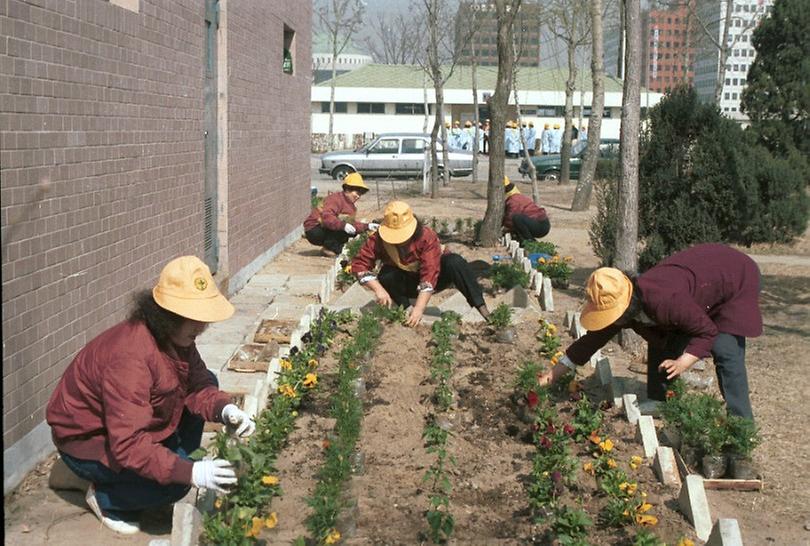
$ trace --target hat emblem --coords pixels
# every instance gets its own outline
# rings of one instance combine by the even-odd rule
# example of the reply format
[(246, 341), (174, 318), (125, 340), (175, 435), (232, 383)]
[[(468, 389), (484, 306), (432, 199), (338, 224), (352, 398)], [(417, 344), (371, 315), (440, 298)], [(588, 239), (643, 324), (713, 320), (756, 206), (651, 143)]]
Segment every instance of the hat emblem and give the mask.
[(194, 286), (200, 291), (205, 291), (208, 285), (208, 284), (207, 280), (201, 277), (198, 277), (194, 279)]

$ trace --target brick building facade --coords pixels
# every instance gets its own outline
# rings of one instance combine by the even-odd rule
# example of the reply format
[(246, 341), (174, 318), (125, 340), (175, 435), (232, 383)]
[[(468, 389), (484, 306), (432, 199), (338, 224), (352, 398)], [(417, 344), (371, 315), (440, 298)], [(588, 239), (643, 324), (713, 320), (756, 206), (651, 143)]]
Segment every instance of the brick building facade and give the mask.
[(309, 209), (309, 122), (311, 71), (311, 2), (248, 0), (109, 0), (9, 1), (0, 3), (0, 183), (0, 217), (2, 229), (3, 428), (5, 493), (53, 449), (43, 411), (55, 384), (77, 351), (98, 333), (126, 317), (132, 292), (153, 285), (164, 263), (183, 253), (204, 256), (230, 294), (300, 233), (300, 222)]

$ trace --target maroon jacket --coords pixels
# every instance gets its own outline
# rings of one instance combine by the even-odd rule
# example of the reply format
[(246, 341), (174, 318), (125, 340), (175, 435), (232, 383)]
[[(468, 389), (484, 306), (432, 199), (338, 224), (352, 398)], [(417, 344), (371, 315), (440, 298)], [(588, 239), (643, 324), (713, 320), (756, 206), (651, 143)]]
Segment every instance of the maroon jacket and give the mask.
[(539, 221), (547, 219), (547, 214), (545, 209), (535, 204), (531, 198), (525, 195), (517, 193), (507, 198), (505, 202), (505, 210), (502, 224), (507, 230), (511, 230), (513, 226), (512, 217), (516, 214), (520, 214)]
[(222, 411), (230, 397), (216, 387), (195, 346), (177, 349), (182, 360), (175, 360), (159, 350), (154, 338), (143, 322), (124, 321), (100, 334), (81, 350), (65, 372), (51, 397), (46, 410), (46, 420), (52, 428), (53, 441), (58, 449), (77, 458), (98, 461), (116, 471), (126, 468), (162, 484), (176, 483), (191, 484), (192, 462), (183, 459), (160, 444), (177, 429), (184, 407), (208, 421), (221, 422)]
[[(636, 320), (629, 326), (650, 343), (658, 342), (671, 330), (692, 336), (684, 352), (701, 358), (708, 357), (718, 332), (747, 337), (758, 337), (763, 329), (758, 300), (760, 288), (760, 274), (756, 263), (746, 255), (722, 244), (701, 244), (674, 254), (638, 277), (637, 282), (641, 294), (643, 311), (655, 324), (644, 324)], [(610, 326), (599, 331), (589, 332), (570, 346), (565, 354), (576, 364), (582, 364), (619, 332), (620, 327)]]
[[(421, 262), (418, 274), (421, 288), (427, 284), (435, 289), (439, 278), (441, 256), (449, 251), (443, 250), (438, 237), (435, 232), (425, 226), (422, 226), (420, 235), (411, 239), (406, 245), (397, 246), (401, 263), (406, 265), (417, 261)], [(376, 260), (381, 260), (385, 264), (396, 267), (396, 265), (385, 250), (378, 233), (374, 233), (369, 237), (353, 260), (351, 266), (352, 273), (359, 279), (371, 273), (374, 269)]]
[(330, 194), (324, 200), (320, 208), (313, 208), (311, 212), (304, 222), (304, 230), (308, 231), (322, 224), (324, 228), (333, 231), (343, 231), (345, 225), (349, 219), (358, 232), (362, 232), (367, 230), (367, 224), (354, 221), (357, 210), (355, 204), (350, 201), (345, 192), (341, 192)]

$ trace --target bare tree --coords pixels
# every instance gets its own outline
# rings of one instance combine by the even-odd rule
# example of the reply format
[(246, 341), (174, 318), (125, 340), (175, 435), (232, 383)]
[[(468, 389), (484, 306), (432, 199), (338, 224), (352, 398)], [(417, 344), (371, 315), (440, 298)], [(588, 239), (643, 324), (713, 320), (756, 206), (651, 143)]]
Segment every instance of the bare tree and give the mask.
[(639, 150), (641, 62), (641, 37), (640, 0), (625, 0), (626, 45), (625, 74), (623, 89), (620, 144), (621, 150), (621, 177), (618, 190), (618, 223), (616, 239), (616, 250), (614, 266), (625, 271), (632, 272), (637, 271), (638, 211), (639, 196), (638, 173)]
[(573, 97), (576, 87), (577, 70), (576, 57), (577, 48), (589, 43), (590, 37), (590, 24), (589, 19), (586, 15), (588, 11), (588, 0), (554, 0), (549, 9), (549, 30), (566, 44), (566, 51), (568, 74), (565, 85), (565, 106), (564, 110), (565, 122), (561, 152), (561, 168), (560, 183), (568, 183), (570, 176), (570, 163), (573, 110)]
[[(528, 151), (528, 147), (525, 142), (522, 147), (523, 155), (523, 161), (527, 164), (528, 172), (532, 185), (532, 198), (535, 203), (540, 203), (540, 193), (536, 170)], [(517, 117), (521, 140), (523, 140), (523, 121), (518, 93), (518, 75), (517, 62), (514, 65), (514, 72), (512, 80), (513, 92), (514, 99), (517, 115)], [(514, 58), (519, 59), (516, 47), (514, 49)]]
[(489, 175), (487, 195), (487, 206), (480, 232), (480, 242), (486, 246), (494, 246), (499, 236), (504, 212), (504, 196), (503, 185), (505, 152), (504, 145), (504, 138), (508, 104), (515, 61), (513, 43), (514, 26), (522, 0), (494, 0), (497, 30), (498, 71), (495, 90), (490, 101), (490, 118), (491, 122)]
[(369, 24), (371, 31), (371, 35), (366, 37), (365, 43), (375, 62), (383, 64), (416, 64), (423, 52), (422, 44), (425, 38), (425, 27), (419, 23), (417, 19), (400, 12), (393, 14), (388, 13), (378, 14)]
[(571, 209), (575, 211), (582, 211), (587, 210), (589, 206), (600, 148), (601, 132), (601, 127), (604, 105), (604, 77), (602, 11), (602, 0), (591, 0), (590, 5), (592, 44), (591, 69), (592, 75), (592, 89), (591, 112), (588, 131), (588, 143)]
[(335, 146), (334, 138), (335, 82), (338, 57), (350, 42), (353, 36), (363, 23), (363, 18), (365, 11), (365, 5), (362, 0), (324, 0), (323, 4), (317, 10), (318, 19), (322, 30), (327, 34), (330, 42), (332, 55), (332, 72), (330, 84), (330, 101), (328, 139), (328, 146), (333, 150)]

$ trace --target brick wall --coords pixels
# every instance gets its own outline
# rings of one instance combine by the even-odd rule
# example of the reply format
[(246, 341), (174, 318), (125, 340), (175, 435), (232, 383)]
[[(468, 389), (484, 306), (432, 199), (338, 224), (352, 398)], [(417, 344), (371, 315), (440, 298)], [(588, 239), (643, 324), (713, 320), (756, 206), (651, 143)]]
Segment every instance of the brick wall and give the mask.
[[(165, 261), (182, 254), (202, 255), (204, 2), (195, 0), (139, 0), (139, 14), (101, 0), (6, 0), (0, 3), (0, 223), (2, 231), (3, 437), (6, 449), (43, 421), (45, 404), (62, 372), (85, 342), (126, 315), (133, 290), (153, 285)], [(310, 2), (229, 1), (233, 25), (229, 31), (228, 63), (232, 65), (229, 105), (229, 262), (222, 267), (232, 275), (300, 224), (308, 206), (309, 58)], [(297, 30), (297, 75), (281, 75), (282, 23)]]
[[(228, 86), (229, 164), (229, 260), (232, 272), (240, 269), (268, 247), (268, 243), (276, 241), (300, 225), (309, 211), (310, 174), (309, 151), (311, 68), (311, 47), (309, 38), (312, 14), (309, 2), (250, 0), (229, 3), (228, 26), (228, 60), (231, 75)], [(295, 31), (295, 49), (294, 72), (291, 76), (282, 72), (283, 25)]]

